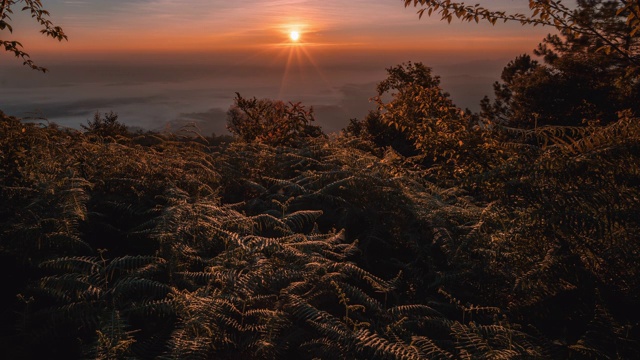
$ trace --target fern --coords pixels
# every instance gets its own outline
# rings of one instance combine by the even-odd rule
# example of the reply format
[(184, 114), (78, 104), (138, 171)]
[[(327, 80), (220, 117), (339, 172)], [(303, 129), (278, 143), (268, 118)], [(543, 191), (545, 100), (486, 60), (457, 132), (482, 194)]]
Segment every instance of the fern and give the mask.
[(262, 144), (233, 144), (225, 148), (209, 148), (204, 142), (171, 135), (123, 136), (104, 140), (75, 132), (5, 120), (0, 123), (0, 198), (4, 206), (0, 211), (0, 253), (6, 265), (4, 280), (12, 280), (6, 299), (21, 293), (21, 313), (6, 320), (21, 323), (16, 336), (26, 357), (40, 357), (39, 349), (58, 351), (70, 358), (284, 358), (562, 358), (571, 356), (632, 357), (636, 350), (634, 309), (638, 299), (638, 190), (637, 127), (631, 115), (623, 115), (620, 121), (602, 128), (542, 128), (521, 132), (505, 129), (485, 130), (463, 138), (472, 142), (448, 149), (443, 158), (427, 161), (424, 154), (411, 157), (348, 137), (309, 140), (299, 147), (273, 147)]

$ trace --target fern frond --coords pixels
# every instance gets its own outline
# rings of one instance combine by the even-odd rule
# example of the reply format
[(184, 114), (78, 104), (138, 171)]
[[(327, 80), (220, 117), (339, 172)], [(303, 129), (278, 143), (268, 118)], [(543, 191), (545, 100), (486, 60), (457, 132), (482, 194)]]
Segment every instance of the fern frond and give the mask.
[(382, 293), (386, 293), (390, 292), (394, 289), (393, 285), (389, 282), (377, 277), (374, 275), (360, 268), (352, 263), (345, 262), (343, 263), (333, 263), (328, 266), (328, 271), (338, 271), (345, 274), (359, 278), (367, 283), (378, 292)]
[(286, 215), (283, 220), (287, 225), (293, 232), (301, 232), (310, 225), (312, 226), (315, 222), (324, 212), (320, 210), (301, 210)]
[(69, 274), (65, 274), (40, 278), (39, 290), (47, 293), (62, 302), (71, 302), (79, 299), (83, 299), (88, 301), (99, 297), (103, 290), (95, 284), (93, 282), (89, 275), (71, 273)]
[(433, 317), (444, 318), (443, 314), (438, 311), (427, 305), (419, 304), (412, 304), (410, 305), (402, 305), (391, 308), (387, 310), (392, 314), (397, 317), (404, 316), (413, 316), (419, 315)]
[(419, 354), (412, 348), (403, 343), (398, 343), (392, 342), (366, 329), (360, 329), (354, 334), (355, 342), (355, 346), (363, 352), (377, 358), (389, 358), (407, 360), (419, 360), (420, 358)]
[(153, 256), (145, 256), (141, 255), (133, 256), (127, 255), (122, 257), (116, 258), (110, 261), (108, 265), (106, 266), (105, 271), (109, 278), (113, 278), (115, 273), (122, 274), (130, 274), (143, 273), (151, 271), (157, 271), (158, 267), (166, 263), (165, 259)]
[(122, 312), (128, 315), (133, 315), (147, 317), (155, 317), (166, 318), (175, 315), (175, 308), (176, 304), (175, 300), (170, 297), (158, 300), (145, 300), (139, 303), (128, 304), (127, 306)]
[(93, 257), (79, 256), (81, 257), (63, 257), (41, 262), (39, 265), (42, 268), (66, 272), (69, 273), (93, 274), (101, 271), (103, 266), (98, 262), (97, 258)]
[(345, 293), (353, 304), (360, 304), (364, 305), (368, 313), (379, 314), (383, 314), (383, 304), (379, 301), (366, 294), (363, 290), (355, 286), (351, 285), (347, 283), (341, 283), (340, 286), (341, 290)]
[(69, 301), (64, 305), (45, 309), (34, 314), (34, 319), (41, 319), (41, 321), (50, 322), (55, 326), (59, 326), (64, 328), (63, 324), (72, 324), (78, 327), (90, 330), (95, 329), (99, 323), (99, 317), (101, 314), (100, 303), (89, 301), (85, 299), (81, 299), (78, 301)]
[(175, 291), (171, 286), (161, 282), (143, 278), (131, 277), (127, 277), (117, 281), (113, 286), (112, 290), (115, 298), (121, 301), (129, 301), (132, 299), (140, 298), (145, 299), (161, 299), (165, 297), (169, 294)]
[(85, 356), (89, 356), (96, 359), (133, 359), (132, 346), (136, 341), (132, 335), (133, 331), (127, 330), (128, 326), (117, 310), (112, 310), (108, 315), (103, 318), (99, 327), (96, 331), (97, 335), (97, 341), (85, 352)]
[(347, 349), (343, 346), (337, 341), (334, 341), (326, 337), (320, 337), (305, 342), (300, 345), (300, 350), (308, 353), (315, 358), (325, 359), (326, 358), (330, 358), (347, 359), (348, 353)]
[(451, 327), (452, 335), (457, 339), (456, 344), (456, 348), (463, 353), (468, 354), (473, 357), (477, 356), (481, 356), (481, 354), (487, 354), (493, 351), (487, 340), (476, 332), (474, 324), (472, 322), (470, 327), (466, 326), (456, 321)]
[(289, 197), (294, 196), (298, 196), (303, 194), (308, 193), (308, 190), (294, 181), (274, 178), (270, 177), (264, 177), (263, 179), (273, 185), (268, 191), (273, 194), (282, 192)]
[(415, 347), (418, 351), (421, 357), (424, 357), (430, 359), (455, 359), (454, 355), (438, 346), (434, 341), (426, 337), (422, 336), (414, 336), (411, 338), (411, 342), (410, 346)]
[(273, 231), (281, 236), (289, 235), (293, 233), (283, 220), (271, 214), (265, 213), (248, 218), (255, 222), (255, 225), (259, 233), (268, 233), (269, 231)]

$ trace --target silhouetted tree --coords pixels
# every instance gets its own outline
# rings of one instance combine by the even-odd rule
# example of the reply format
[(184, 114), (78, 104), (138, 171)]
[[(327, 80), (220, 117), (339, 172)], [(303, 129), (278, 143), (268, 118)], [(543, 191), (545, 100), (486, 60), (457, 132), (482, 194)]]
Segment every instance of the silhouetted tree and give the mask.
[(627, 55), (638, 58), (638, 34), (631, 35), (631, 30), (620, 13), (617, 1), (580, 0), (574, 16), (580, 26), (597, 28), (602, 35), (583, 34), (563, 28), (558, 35), (548, 35), (534, 52), (545, 60), (543, 65), (522, 54), (506, 66), (501, 77), (502, 83), (494, 83), (495, 100), (491, 102), (486, 96), (481, 103), (483, 117), (521, 128), (532, 128), (538, 125), (580, 125), (587, 121), (613, 122), (618, 119), (617, 112), (629, 108), (637, 114), (640, 110), (640, 104), (637, 100), (640, 95), (640, 74), (629, 63), (629, 59), (620, 52), (597, 51), (609, 42), (618, 44)]
[[(61, 27), (54, 25), (48, 18), (51, 13), (44, 9), (40, 0), (0, 0), (0, 31), (8, 30), (12, 34), (13, 29), (10, 23), (11, 18), (8, 14), (13, 14), (12, 7), (20, 3), (25, 3), (21, 11), (29, 11), (32, 18), (34, 18), (42, 28), (40, 32), (46, 36), (49, 36), (60, 41), (67, 40), (67, 36)], [(22, 50), (23, 46), (20, 42), (13, 40), (8, 40), (0, 39), (0, 47), (4, 47), (5, 51), (12, 53), (17, 57), (23, 59), (23, 64), (39, 71), (46, 72), (46, 68), (36, 65), (30, 58), (29, 54)]]
[(447, 0), (404, 0), (405, 8), (411, 5), (423, 7), (417, 11), (421, 18), (426, 12), (430, 17), (433, 13), (441, 14), (441, 20), (446, 20), (450, 23), (454, 17), (467, 22), (485, 20), (491, 23), (514, 21), (522, 24), (551, 26), (564, 33), (595, 38), (601, 40), (601, 46), (597, 49), (609, 53), (616, 53), (626, 61), (637, 72), (640, 65), (640, 58), (637, 52), (637, 47), (629, 47), (628, 39), (637, 36), (640, 31), (640, 2), (636, 0), (604, 1), (599, 0), (587, 1), (577, 1), (582, 9), (586, 3), (594, 9), (614, 5), (616, 9), (615, 16), (624, 16), (626, 27), (615, 36), (608, 32), (606, 27), (602, 27), (597, 23), (584, 21), (584, 13), (564, 4), (562, 0), (531, 0), (528, 5), (531, 13), (527, 15), (518, 13), (512, 13), (484, 8), (478, 4), (472, 5), (467, 5), (463, 2)]
[(344, 130), (347, 135), (354, 136), (373, 142), (379, 148), (391, 147), (397, 152), (405, 156), (412, 156), (417, 155), (417, 151), (413, 143), (408, 134), (401, 131), (395, 127), (386, 123), (381, 119), (381, 115), (379, 111), (370, 111), (365, 118), (361, 120), (357, 119), (351, 119), (349, 124)]
[(112, 137), (126, 135), (128, 132), (127, 126), (118, 121), (118, 114), (112, 111), (102, 115), (98, 112), (95, 113), (93, 121), (87, 121), (87, 125), (82, 125), (80, 126), (89, 133), (104, 137)]
[[(509, 62), (502, 72), (501, 78), (502, 83), (496, 81), (493, 85), (495, 98), (493, 102), (486, 96), (481, 100), (482, 115), (486, 118), (496, 122), (504, 124), (509, 123), (516, 117), (513, 113), (520, 108), (514, 105), (515, 101), (513, 92), (517, 81), (526, 76), (531, 76), (539, 68), (539, 64), (528, 55), (524, 54)], [(528, 99), (524, 94), (521, 99)]]

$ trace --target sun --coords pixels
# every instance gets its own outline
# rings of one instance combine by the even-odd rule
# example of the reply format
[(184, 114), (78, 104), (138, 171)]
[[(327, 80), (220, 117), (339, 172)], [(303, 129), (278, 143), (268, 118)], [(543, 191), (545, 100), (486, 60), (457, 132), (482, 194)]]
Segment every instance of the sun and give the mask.
[(290, 39), (295, 42), (297, 42), (299, 40), (300, 36), (299, 32), (297, 31), (291, 31), (289, 34)]

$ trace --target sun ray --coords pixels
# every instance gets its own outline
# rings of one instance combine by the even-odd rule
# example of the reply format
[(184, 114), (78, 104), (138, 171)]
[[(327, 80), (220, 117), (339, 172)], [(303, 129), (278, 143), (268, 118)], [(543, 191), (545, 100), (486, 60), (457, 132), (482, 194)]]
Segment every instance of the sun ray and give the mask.
[(293, 62), (293, 56), (294, 56), (292, 47), (290, 47), (284, 71), (278, 96), (278, 98), (282, 98), (289, 74), (290, 69), (291, 65)]
[(306, 58), (323, 81), (327, 87), (331, 88), (331, 83), (321, 70), (317, 63), (316, 62), (306, 48), (301, 48), (302, 53), (304, 54)]

